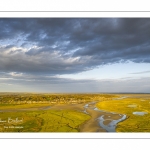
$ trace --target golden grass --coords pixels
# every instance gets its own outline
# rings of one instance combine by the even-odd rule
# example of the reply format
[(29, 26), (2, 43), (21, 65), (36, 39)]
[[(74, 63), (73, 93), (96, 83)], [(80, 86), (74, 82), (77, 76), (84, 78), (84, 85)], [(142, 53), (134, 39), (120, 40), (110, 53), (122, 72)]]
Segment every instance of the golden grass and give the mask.
[[(116, 131), (119, 132), (150, 132), (150, 102), (148, 99), (136, 98), (127, 98), (123, 100), (115, 100), (99, 102), (97, 105), (97, 106), (99, 109), (108, 111), (113, 112), (124, 114), (128, 115), (127, 116), (127, 118), (125, 121), (121, 122), (117, 125)], [(134, 115), (133, 112), (145, 112), (149, 113), (142, 116), (138, 115)], [(132, 105), (137, 107), (131, 107), (129, 106), (133, 106)]]

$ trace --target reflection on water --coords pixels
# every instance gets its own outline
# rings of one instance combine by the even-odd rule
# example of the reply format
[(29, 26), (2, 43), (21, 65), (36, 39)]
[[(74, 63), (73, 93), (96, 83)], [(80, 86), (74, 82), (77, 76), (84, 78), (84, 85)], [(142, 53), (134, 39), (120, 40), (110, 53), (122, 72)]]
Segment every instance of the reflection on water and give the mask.
[(120, 122), (126, 119), (126, 115), (123, 115), (122, 118), (121, 118), (117, 120), (112, 120), (108, 125), (104, 125), (103, 121), (104, 123), (105, 120), (109, 120), (108, 119), (104, 119), (104, 115), (102, 115), (102, 116), (98, 118), (99, 122), (99, 125), (107, 131), (110, 132), (115, 132), (116, 125)]
[[(84, 112), (87, 113), (86, 109), (91, 109), (96, 111), (105, 112), (107, 113), (107, 115), (101, 115), (103, 116), (98, 117), (97, 120), (99, 121), (99, 125), (104, 129), (109, 132), (115, 132), (116, 126), (118, 123), (126, 119), (126, 115), (118, 114), (121, 118), (116, 120), (110, 119), (110, 117), (113, 118), (110, 116), (110, 115), (114, 116), (112, 115), (117, 115), (116, 113), (112, 112), (108, 112), (103, 110), (100, 110), (96, 107), (95, 106), (96, 102), (91, 102), (93, 103), (89, 103), (84, 106), (85, 109)], [(106, 125), (103, 123), (106, 121), (110, 121), (110, 123)], [(108, 117), (108, 114), (111, 114), (109, 115)]]
[(145, 112), (133, 112), (134, 115), (138, 115), (142, 116), (149, 113)]
[(89, 107), (89, 104), (87, 104), (83, 107), (85, 108), (83, 112), (86, 114), (90, 114), (85, 110)]

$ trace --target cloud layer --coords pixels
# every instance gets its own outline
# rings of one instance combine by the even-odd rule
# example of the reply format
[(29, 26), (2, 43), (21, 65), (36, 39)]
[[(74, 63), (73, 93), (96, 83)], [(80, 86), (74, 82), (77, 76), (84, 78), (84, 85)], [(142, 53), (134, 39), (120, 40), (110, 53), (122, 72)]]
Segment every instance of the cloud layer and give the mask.
[(110, 64), (119, 62), (123, 62), (132, 61), (138, 63), (144, 62), (146, 63), (150, 63), (150, 18), (0, 18), (0, 25), (1, 27), (0, 32), (0, 70), (4, 72), (16, 72), (20, 73), (41, 74), (45, 74), (54, 75), (76, 73), (92, 69), (100, 65)]
[(93, 79), (71, 79), (63, 78), (56, 76), (38, 76), (34, 75), (18, 74), (14, 72), (13, 73), (9, 73), (6, 75), (5, 73), (1, 73), (0, 76), (0, 91), (5, 93), (7, 88), (7, 92), (56, 92), (67, 93), (72, 92), (70, 93), (76, 92), (74, 93), (93, 92), (113, 92), (117, 93), (121, 92), (138, 93), (149, 93), (150, 85), (150, 77), (138, 78), (127, 78), (121, 79), (123, 78), (117, 79), (97, 79), (99, 80)]

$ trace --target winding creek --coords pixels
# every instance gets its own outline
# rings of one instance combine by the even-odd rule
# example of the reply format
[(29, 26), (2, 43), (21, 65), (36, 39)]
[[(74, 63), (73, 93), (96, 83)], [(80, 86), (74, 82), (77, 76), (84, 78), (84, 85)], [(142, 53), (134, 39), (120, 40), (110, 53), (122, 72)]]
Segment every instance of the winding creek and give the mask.
[(96, 121), (98, 121), (99, 126), (108, 132), (116, 132), (116, 127), (118, 123), (126, 119), (126, 115), (124, 114), (117, 114), (113, 112), (108, 112), (103, 110), (99, 110), (96, 106), (96, 103), (98, 102), (93, 102), (89, 103), (84, 106), (84, 110), (83, 112), (87, 114), (91, 114), (87, 112), (89, 111), (87, 110), (92, 110), (97, 112), (101, 112), (102, 113), (97, 119), (96, 117)]

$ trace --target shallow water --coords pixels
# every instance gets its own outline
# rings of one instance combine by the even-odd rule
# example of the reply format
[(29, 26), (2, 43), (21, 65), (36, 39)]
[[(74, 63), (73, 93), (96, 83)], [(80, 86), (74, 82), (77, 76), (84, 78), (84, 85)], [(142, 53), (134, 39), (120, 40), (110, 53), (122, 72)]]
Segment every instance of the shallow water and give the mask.
[(83, 112), (86, 114), (89, 114), (86, 110), (85, 108)]
[(99, 122), (99, 125), (107, 131), (110, 132), (116, 132), (116, 130), (115, 130), (118, 123), (126, 119), (126, 115), (123, 115), (122, 118), (121, 118), (117, 120), (112, 120), (108, 125), (104, 125), (103, 123), (105, 120), (109, 120), (108, 119), (104, 119), (104, 115), (102, 115), (102, 116), (98, 118)]
[[(112, 120), (108, 125), (104, 125), (103, 121), (104, 122), (105, 121), (104, 116), (103, 114), (102, 116), (98, 118), (99, 122), (99, 125), (107, 131), (110, 132), (116, 132), (115, 128), (116, 130), (116, 125), (120, 122), (126, 119), (126, 115), (123, 115), (122, 118), (121, 118), (117, 120)], [(108, 120), (107, 118), (106, 120)]]
[[(111, 116), (106, 116), (107, 119), (105, 119), (105, 115), (103, 115), (97, 118), (97, 119), (99, 122), (100, 127), (101, 127), (107, 131), (108, 132), (116, 132), (116, 130), (115, 130), (118, 123), (126, 119), (126, 115), (117, 114), (121, 117), (122, 118), (115, 120), (110, 119)], [(107, 112), (103, 110), (100, 110), (96, 107), (95, 107), (96, 102), (92, 102), (92, 103), (87, 104), (84, 106), (85, 110), (84, 110), (85, 112), (87, 108), (90, 109), (97, 111), (104, 112), (111, 114), (115, 114), (117, 113), (111, 112)], [(107, 125), (103, 124), (105, 123), (103, 122), (107, 120), (108, 120), (112, 121)], [(93, 108), (93, 106), (89, 106), (89, 104), (93, 104), (94, 106)]]
[(89, 104), (87, 104), (83, 107), (85, 108), (88, 108)]
[(149, 113), (145, 112), (133, 112), (134, 115), (138, 115), (142, 116)]

